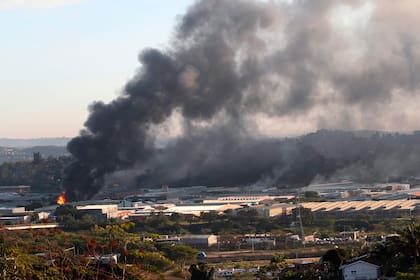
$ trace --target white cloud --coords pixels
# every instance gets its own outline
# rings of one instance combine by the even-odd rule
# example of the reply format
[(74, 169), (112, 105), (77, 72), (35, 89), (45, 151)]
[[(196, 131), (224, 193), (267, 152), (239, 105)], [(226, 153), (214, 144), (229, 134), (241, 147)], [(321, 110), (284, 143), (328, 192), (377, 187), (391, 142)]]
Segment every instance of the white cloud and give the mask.
[(26, 9), (46, 9), (58, 7), (60, 6), (72, 4), (79, 3), (86, 0), (0, 0), (0, 10)]

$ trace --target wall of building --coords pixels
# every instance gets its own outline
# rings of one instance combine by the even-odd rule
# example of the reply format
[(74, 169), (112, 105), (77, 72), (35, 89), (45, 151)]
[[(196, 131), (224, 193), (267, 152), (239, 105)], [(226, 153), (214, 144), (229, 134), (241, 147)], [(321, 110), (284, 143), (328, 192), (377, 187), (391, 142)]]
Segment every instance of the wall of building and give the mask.
[(190, 235), (186, 236), (181, 236), (180, 239), (180, 243), (186, 245), (188, 245), (196, 247), (210, 247), (216, 245), (218, 241), (218, 237), (215, 235)]
[(364, 262), (357, 262), (355, 263), (347, 266), (343, 268), (343, 276), (344, 280), (352, 280), (363, 279), (370, 280), (377, 279), (379, 275), (378, 274), (378, 268), (372, 265), (368, 264)]

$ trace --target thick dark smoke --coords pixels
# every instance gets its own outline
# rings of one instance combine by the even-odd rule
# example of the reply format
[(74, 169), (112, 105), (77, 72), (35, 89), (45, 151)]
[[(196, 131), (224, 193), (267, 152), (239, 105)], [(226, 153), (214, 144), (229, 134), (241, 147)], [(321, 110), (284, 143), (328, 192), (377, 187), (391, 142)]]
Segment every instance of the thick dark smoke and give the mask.
[[(307, 184), (318, 174), (329, 175), (341, 164), (320, 154), (312, 147), (298, 141), (287, 141), (279, 146), (276, 141), (260, 140), (274, 131), (284, 135), (291, 131), (297, 132), (320, 128), (369, 129), (413, 129), (417, 123), (417, 110), (415, 104), (418, 98), (420, 55), (418, 51), (417, 16), (413, 11), (417, 1), (405, 1), (395, 8), (391, 0), (377, 1), (313, 0), (280, 1), (234, 0), (202, 0), (195, 3), (180, 20), (168, 50), (147, 49), (140, 54), (141, 67), (117, 99), (108, 104), (97, 102), (90, 106), (90, 115), (81, 134), (69, 143), (68, 148), (76, 160), (67, 169), (64, 185), (71, 200), (91, 198), (103, 186), (105, 176), (119, 170), (135, 170), (139, 186), (167, 184), (243, 185), (257, 183), (300, 185)], [(157, 145), (162, 137), (171, 139), (164, 149)]]
[(264, 140), (246, 139), (233, 136), (225, 129), (207, 131), (200, 134), (177, 140), (155, 156), (153, 160), (147, 165), (147, 169), (137, 178), (137, 184), (141, 186), (152, 186), (161, 185), (169, 182), (176, 186), (202, 185), (213, 186), (225, 186), (250, 185), (254, 184), (284, 186), (285, 184), (302, 187), (310, 183), (317, 174), (330, 175), (336, 170), (339, 163), (332, 159), (328, 160), (322, 156), (313, 148), (295, 139), (281, 141), (277, 140)]

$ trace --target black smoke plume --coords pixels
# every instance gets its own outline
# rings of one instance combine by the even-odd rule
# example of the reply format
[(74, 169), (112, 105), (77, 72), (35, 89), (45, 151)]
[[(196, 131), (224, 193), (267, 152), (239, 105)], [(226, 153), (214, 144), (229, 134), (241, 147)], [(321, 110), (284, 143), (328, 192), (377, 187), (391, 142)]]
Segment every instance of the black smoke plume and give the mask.
[[(346, 161), (329, 158), (303, 142), (290, 140), (278, 145), (276, 141), (262, 139), (273, 134), (299, 133), (319, 128), (366, 129), (387, 129), (410, 130), (418, 124), (416, 102), (418, 98), (420, 54), (419, 50), (418, 17), (413, 11), (417, 1), (405, 1), (396, 8), (392, 1), (300, 0), (294, 1), (220, 0), (204, 0), (195, 2), (180, 20), (167, 50), (147, 49), (138, 56), (141, 66), (134, 78), (128, 82), (120, 96), (108, 104), (97, 102), (90, 106), (90, 114), (80, 135), (67, 145), (75, 160), (66, 170), (64, 185), (70, 200), (91, 198), (104, 184), (105, 176), (121, 170), (135, 170), (139, 186), (164, 184), (203, 184), (244, 185), (258, 183), (301, 185), (308, 184), (317, 174), (330, 175)], [(169, 139), (163, 148), (159, 144), (162, 138)]]

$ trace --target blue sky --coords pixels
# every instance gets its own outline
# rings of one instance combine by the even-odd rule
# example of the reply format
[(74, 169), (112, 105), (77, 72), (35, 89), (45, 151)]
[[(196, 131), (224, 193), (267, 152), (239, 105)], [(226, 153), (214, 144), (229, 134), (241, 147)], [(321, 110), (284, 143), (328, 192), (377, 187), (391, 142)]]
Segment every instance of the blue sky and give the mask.
[(0, 0), (0, 137), (14, 137), (18, 138), (60, 136), (75, 136), (82, 127), (88, 113), (86, 108), (93, 100), (111, 101), (139, 66), (137, 56), (142, 49), (148, 47), (165, 48), (178, 18), (194, 0), (126, 0), (122, 1), (106, 0)]

